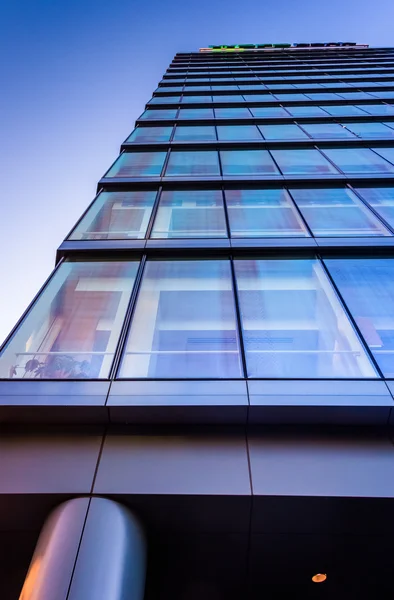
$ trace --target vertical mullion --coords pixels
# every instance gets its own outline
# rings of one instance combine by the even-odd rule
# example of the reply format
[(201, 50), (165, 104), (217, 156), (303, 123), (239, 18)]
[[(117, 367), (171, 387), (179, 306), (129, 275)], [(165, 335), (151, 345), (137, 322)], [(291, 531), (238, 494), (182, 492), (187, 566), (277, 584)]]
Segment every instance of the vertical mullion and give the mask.
[(160, 187), (156, 190), (156, 195), (151, 214), (148, 224), (146, 232), (144, 236), (146, 240), (149, 239), (151, 234), (158, 209), (162, 192), (162, 186), (158, 186)]
[(241, 357), (244, 374), (244, 378), (248, 378), (247, 366), (245, 349), (241, 314), (239, 296), (238, 287), (235, 273), (234, 262), (233, 256), (231, 254), (230, 260), (232, 279), (234, 300), (236, 312), (236, 317), (240, 350)]
[(134, 311), (144, 269), (146, 260), (146, 255), (143, 255), (139, 265), (130, 297), (123, 323), (115, 351), (114, 356), (109, 375), (109, 379), (112, 380), (116, 377), (121, 361), (125, 343), (126, 343), (128, 333)]

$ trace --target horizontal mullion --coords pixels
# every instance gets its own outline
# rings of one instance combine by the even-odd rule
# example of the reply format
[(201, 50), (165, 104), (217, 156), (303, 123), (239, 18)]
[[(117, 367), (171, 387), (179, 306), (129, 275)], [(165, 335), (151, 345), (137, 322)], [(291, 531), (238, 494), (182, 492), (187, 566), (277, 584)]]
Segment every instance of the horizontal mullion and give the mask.
[(325, 123), (345, 121), (352, 122), (392, 122), (394, 115), (354, 115), (350, 116), (344, 115), (328, 115), (306, 117), (305, 116), (295, 117), (290, 115), (285, 117), (260, 117), (238, 118), (221, 118), (217, 117), (200, 119), (145, 119), (136, 121), (137, 126), (154, 126), (161, 127), (175, 125), (195, 126), (202, 125), (248, 125), (252, 124), (256, 125), (271, 124), (291, 124), (295, 122), (300, 123)]

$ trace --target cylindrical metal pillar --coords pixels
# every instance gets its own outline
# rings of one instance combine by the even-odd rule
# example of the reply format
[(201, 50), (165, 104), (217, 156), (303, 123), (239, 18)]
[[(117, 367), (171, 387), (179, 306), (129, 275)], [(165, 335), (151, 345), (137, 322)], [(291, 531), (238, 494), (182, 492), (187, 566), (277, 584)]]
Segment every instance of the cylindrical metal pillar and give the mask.
[(78, 498), (66, 502), (55, 509), (49, 516), (40, 535), (19, 600), (143, 600), (145, 583), (146, 561), (146, 545), (143, 530), (135, 516), (125, 507), (111, 500), (103, 498)]

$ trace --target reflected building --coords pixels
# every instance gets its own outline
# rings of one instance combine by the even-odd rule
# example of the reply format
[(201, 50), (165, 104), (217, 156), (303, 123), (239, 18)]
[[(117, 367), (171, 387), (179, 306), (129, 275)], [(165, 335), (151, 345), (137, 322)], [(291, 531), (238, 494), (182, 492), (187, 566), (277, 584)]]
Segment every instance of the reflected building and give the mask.
[(339, 43), (222, 46), (176, 55), (111, 167), (98, 183), (96, 197), (58, 250), (55, 269), (2, 347), (0, 362), (0, 463), (1, 599), (34, 600), (218, 600), (275, 598), (290, 584), (307, 597), (316, 593), (335, 599), (394, 592), (391, 513), (394, 508), (394, 448), (392, 442), (394, 368), (394, 49)]

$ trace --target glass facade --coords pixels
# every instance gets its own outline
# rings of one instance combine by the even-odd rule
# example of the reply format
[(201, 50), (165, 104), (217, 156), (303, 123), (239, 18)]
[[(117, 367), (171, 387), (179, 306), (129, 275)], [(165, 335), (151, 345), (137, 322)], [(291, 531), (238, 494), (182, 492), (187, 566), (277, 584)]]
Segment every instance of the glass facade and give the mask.
[(82, 379), (107, 378), (112, 364), (138, 267), (138, 262), (102, 261), (65, 262), (61, 264), (39, 298), (20, 325), (1, 356), (0, 365), (0, 376), (4, 378), (35, 379)]
[(147, 263), (127, 341), (120, 372), (120, 377), (155, 378), (229, 378), (242, 376), (242, 371), (230, 266), (229, 260), (196, 261), (153, 261)]
[(122, 239), (144, 239), (156, 196), (156, 191), (107, 192), (103, 191), (98, 196), (83, 218), (68, 238), (74, 240), (99, 240)]
[(161, 197), (151, 236), (153, 238), (192, 238), (227, 237), (226, 224), (224, 212), (222, 193), (220, 190), (186, 190), (184, 191), (163, 191)]
[(358, 337), (320, 263), (314, 260), (247, 260), (234, 262), (239, 296), (244, 344), (249, 377), (286, 378), (375, 377), (376, 373)]
[(8, 340), (0, 356), (0, 377), (4, 379), (262, 379), (359, 379), (394, 378), (394, 329), (391, 325), (394, 300), (394, 76), (355, 59), (327, 58), (331, 49), (308, 51), (299, 47), (296, 52), (285, 50), (177, 55), (121, 149), (121, 153), (98, 184), (98, 194), (60, 248), (61, 264)]

